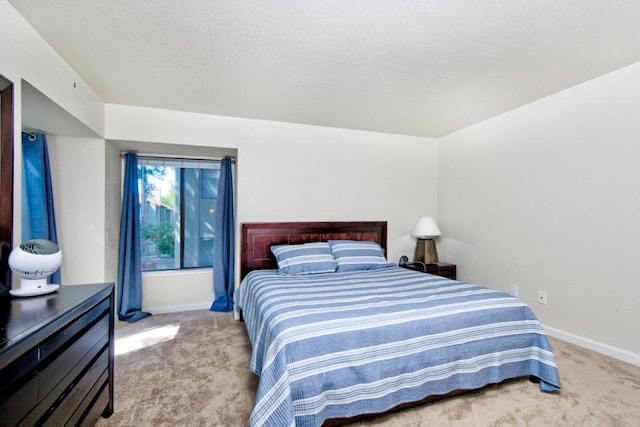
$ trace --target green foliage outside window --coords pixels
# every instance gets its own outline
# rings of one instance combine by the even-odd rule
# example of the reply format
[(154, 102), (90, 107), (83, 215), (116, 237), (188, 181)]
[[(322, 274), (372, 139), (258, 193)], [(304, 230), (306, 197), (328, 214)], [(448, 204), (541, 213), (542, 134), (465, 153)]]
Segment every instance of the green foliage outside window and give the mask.
[(169, 190), (168, 194), (164, 195), (161, 196), (161, 202), (165, 205), (175, 209), (176, 207), (177, 191), (175, 187), (174, 187)]
[(175, 247), (174, 226), (169, 223), (162, 223), (154, 224), (144, 223), (141, 228), (141, 235), (143, 239), (155, 245), (155, 255), (160, 255), (175, 256)]

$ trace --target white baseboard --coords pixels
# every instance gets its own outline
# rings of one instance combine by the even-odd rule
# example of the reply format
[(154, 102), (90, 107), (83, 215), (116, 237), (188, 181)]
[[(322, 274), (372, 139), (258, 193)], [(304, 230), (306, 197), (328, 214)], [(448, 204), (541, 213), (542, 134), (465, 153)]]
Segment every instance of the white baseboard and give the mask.
[(568, 342), (611, 357), (636, 366), (640, 366), (640, 355), (586, 338), (568, 332), (544, 325), (543, 326), (544, 330), (549, 336), (563, 340)]
[(150, 308), (143, 308), (143, 310), (152, 314), (161, 314), (178, 312), (189, 311), (197, 310), (210, 309), (211, 303), (209, 302), (205, 302), (203, 303), (186, 304), (180, 305), (165, 306)]

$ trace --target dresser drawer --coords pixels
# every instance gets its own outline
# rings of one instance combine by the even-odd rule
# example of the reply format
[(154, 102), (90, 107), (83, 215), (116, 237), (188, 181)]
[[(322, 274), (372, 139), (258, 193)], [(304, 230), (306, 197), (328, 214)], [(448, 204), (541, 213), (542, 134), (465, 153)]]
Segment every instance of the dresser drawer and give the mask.
[[(70, 419), (66, 422), (65, 426), (76, 426), (81, 419), (86, 416), (87, 409), (94, 405), (96, 401), (100, 401), (101, 397), (104, 393), (108, 393), (109, 387), (109, 372), (107, 369), (92, 387), (79, 405)], [(107, 402), (97, 405), (99, 409), (101, 408), (105, 408)], [(97, 419), (96, 416), (89, 425), (93, 425)]]
[(41, 371), (38, 376), (39, 398), (38, 404), (19, 425), (24, 426), (39, 425), (51, 415), (63, 401), (75, 385), (89, 368), (94, 358), (108, 347), (109, 336), (108, 331), (109, 316), (105, 315), (83, 335)]
[(48, 366), (42, 370), (39, 376), (39, 395), (42, 400), (63, 378), (68, 376), (69, 372), (88, 354), (101, 339), (105, 341), (109, 331), (109, 318), (105, 314), (98, 322), (54, 360)]
[(27, 415), (38, 403), (38, 386), (36, 373), (32, 374), (27, 382), (23, 384), (12, 394), (7, 396), (0, 404), (0, 426), (10, 426), (17, 425), (19, 421)]
[(51, 414), (44, 424), (46, 426), (58, 427), (65, 424), (72, 416), (85, 397), (89, 399), (95, 397), (89, 393), (91, 389), (98, 381), (102, 377), (106, 378), (108, 365), (108, 349), (106, 346), (97, 358), (93, 362), (85, 373), (77, 379), (78, 381), (72, 385), (66, 393), (62, 396), (62, 400), (54, 407), (50, 409)]
[[(81, 424), (79, 425), (82, 427), (93, 427), (98, 419), (101, 415), (103, 413), (103, 409), (109, 404), (110, 399), (109, 388), (106, 384), (100, 391), (97, 398), (92, 404), (87, 413), (85, 414)], [(68, 423), (65, 427), (72, 425)]]
[(0, 326), (8, 339), (0, 348), (0, 427), (11, 426), (65, 426), (92, 425), (100, 415), (107, 417), (113, 413), (113, 362), (114, 302), (114, 284), (90, 284), (86, 285), (62, 286), (54, 293), (26, 298), (13, 298), (0, 319)]
[(52, 337), (47, 340), (40, 348), (40, 361), (44, 361), (62, 348), (66, 342), (67, 342), (88, 326), (96, 319), (100, 317), (104, 313), (108, 313), (109, 305), (109, 301), (105, 300), (100, 304)]
[[(25, 381), (24, 377), (29, 375), (29, 373), (35, 369), (39, 361), (39, 353), (38, 349), (34, 349), (23, 356), (6, 367), (0, 370), (0, 402), (3, 402), (7, 396), (12, 393), (15, 388), (21, 386), (21, 382)], [(2, 407), (2, 403), (0, 403), (0, 408)]]

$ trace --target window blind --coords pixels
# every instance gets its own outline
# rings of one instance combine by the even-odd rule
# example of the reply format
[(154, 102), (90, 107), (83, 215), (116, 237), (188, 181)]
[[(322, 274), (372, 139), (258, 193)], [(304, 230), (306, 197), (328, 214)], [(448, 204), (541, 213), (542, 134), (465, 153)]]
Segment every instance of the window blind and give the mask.
[(159, 157), (140, 156), (138, 159), (138, 166), (152, 166), (175, 167), (182, 168), (205, 169), (220, 169), (221, 160), (205, 159), (199, 159)]

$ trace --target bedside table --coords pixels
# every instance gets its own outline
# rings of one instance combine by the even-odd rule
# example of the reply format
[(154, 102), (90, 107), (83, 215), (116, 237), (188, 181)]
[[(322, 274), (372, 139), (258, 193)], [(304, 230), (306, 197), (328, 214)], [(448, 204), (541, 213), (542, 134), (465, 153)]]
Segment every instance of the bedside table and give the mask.
[(426, 272), (421, 265), (417, 264), (413, 265), (409, 264), (404, 265), (400, 265), (401, 267), (421, 272), (424, 272), (435, 275), (448, 278), (456, 281), (456, 265), (452, 264), (439, 262), (435, 264), (426, 264)]

